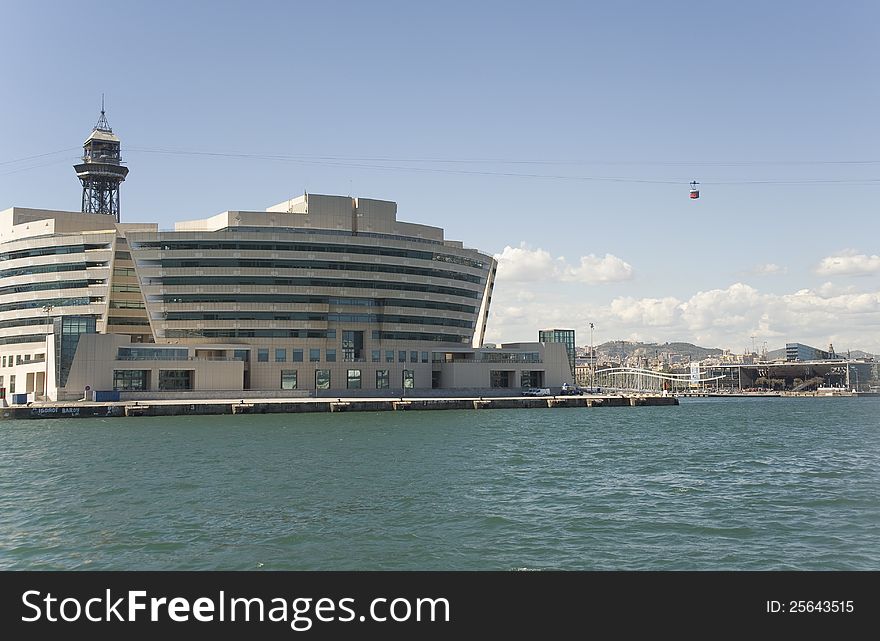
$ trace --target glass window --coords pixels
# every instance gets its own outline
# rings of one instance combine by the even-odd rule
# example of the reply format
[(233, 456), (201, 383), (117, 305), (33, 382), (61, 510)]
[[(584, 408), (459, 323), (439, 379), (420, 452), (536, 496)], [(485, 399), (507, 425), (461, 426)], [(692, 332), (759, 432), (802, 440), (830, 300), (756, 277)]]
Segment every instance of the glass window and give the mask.
[(331, 339), (335, 339), (336, 337), (336, 330), (334, 329), (330, 329), (326, 330), (326, 338)]
[(297, 389), (297, 370), (281, 370), (281, 389), (288, 390)]
[(11, 375), (10, 377), (9, 392), (10, 394), (14, 394), (16, 390), (16, 375)]
[(361, 389), (361, 370), (357, 369), (348, 369), (347, 372), (347, 389)]
[(410, 362), (413, 363), (417, 363), (419, 359), (419, 355), (418, 351), (410, 351)]
[(193, 370), (159, 370), (159, 391), (180, 390), (189, 390), (193, 389)]
[(275, 348), (275, 362), (286, 362), (286, 348)]
[(332, 349), (327, 349), (326, 352), (326, 362), (336, 362), (336, 349), (334, 348)]
[(342, 334), (343, 360), (347, 362), (361, 361), (364, 357), (363, 344), (363, 331), (344, 330)]
[(315, 371), (315, 388), (321, 390), (330, 389), (330, 370), (326, 369), (319, 369)]
[(292, 359), (291, 357), (292, 362), (303, 362), (303, 349), (293, 349), (292, 352)]
[(234, 350), (233, 355), (233, 359), (242, 361), (247, 362), (249, 361), (249, 350)]
[(310, 356), (310, 362), (319, 362), (320, 360), (320, 349), (314, 348), (310, 348), (309, 352)]
[(2, 358), (2, 367), (6, 367), (7, 365), (7, 357), (4, 355)]
[(381, 358), (381, 351), (379, 350), (372, 350), (371, 355), (371, 362), (380, 362)]
[(388, 363), (393, 363), (394, 361), (394, 351), (392, 350), (386, 350), (385, 353), (385, 362)]
[(269, 358), (269, 352), (268, 348), (258, 348), (258, 362), (268, 362)]
[(133, 348), (119, 347), (117, 353), (117, 360), (172, 360), (176, 361), (181, 360), (185, 361), (189, 359), (189, 353), (188, 349), (164, 348)]
[(398, 353), (398, 361), (401, 362), (406, 362), (406, 351), (401, 349)]
[(376, 370), (376, 389), (388, 389), (390, 386), (390, 381), (389, 370)]
[(403, 370), (402, 377), (402, 384), (404, 389), (412, 389), (414, 386), (414, 370)]
[(146, 391), (150, 388), (148, 383), (150, 370), (114, 370), (113, 386), (114, 390), (131, 391)]
[(422, 351), (421, 354), (421, 362), (424, 363), (428, 363), (429, 361), (429, 356), (427, 351)]

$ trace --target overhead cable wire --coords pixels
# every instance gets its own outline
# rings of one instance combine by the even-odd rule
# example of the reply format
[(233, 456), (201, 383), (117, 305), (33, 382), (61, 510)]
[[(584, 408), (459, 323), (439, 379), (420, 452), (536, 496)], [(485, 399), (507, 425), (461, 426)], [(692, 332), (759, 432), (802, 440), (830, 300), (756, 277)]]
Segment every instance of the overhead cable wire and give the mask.
[(67, 153), (79, 149), (78, 147), (74, 147), (51, 152), (49, 152), (35, 155), (11, 160), (4, 161), (0, 161), (0, 165), (4, 165), (17, 163), (26, 161), (45, 157), (62, 153)]
[[(173, 150), (140, 148), (128, 148), (128, 152), (137, 152), (176, 155), (191, 155), (230, 158), (240, 158), (286, 162), (297, 164), (317, 165), (375, 170), (412, 171), (423, 172), (468, 175), (476, 175), (580, 181), (594, 181), (681, 185), (682, 181), (678, 180), (616, 176), (581, 176), (481, 170), (471, 169), (453, 169), (438, 167), (418, 167), (382, 164), (378, 165), (353, 162), (354, 158), (323, 156), (270, 155), (266, 154)], [(815, 183), (872, 184), (880, 182), (880, 179), (866, 178), (847, 179), (757, 179), (722, 181), (705, 180), (700, 182), (707, 185), (774, 184), (811, 184)], [(851, 161), (865, 163), (880, 161)], [(465, 163), (470, 161), (458, 160), (456, 162)], [(435, 162), (426, 160), (421, 160), (417, 162)], [(400, 159), (394, 162), (408, 162)], [(839, 161), (820, 161), (830, 163)], [(498, 161), (502, 163), (515, 161)]]

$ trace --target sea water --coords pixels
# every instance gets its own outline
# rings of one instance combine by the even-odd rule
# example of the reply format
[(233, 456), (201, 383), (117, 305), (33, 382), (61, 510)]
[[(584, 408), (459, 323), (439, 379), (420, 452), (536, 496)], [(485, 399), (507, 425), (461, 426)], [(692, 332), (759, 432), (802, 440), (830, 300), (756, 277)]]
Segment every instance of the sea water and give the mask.
[(0, 424), (0, 569), (176, 569), (215, 570), (337, 569), (470, 570), (495, 569), (708, 570), (880, 570), (880, 398), (764, 398), (760, 399), (683, 399), (679, 407), (596, 408), (441, 411), (6, 421)]

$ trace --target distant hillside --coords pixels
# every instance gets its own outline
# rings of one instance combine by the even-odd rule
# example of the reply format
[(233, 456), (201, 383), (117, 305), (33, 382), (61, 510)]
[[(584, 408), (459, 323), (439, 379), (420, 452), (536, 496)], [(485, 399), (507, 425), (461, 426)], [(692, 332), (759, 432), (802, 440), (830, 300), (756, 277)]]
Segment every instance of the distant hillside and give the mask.
[(597, 355), (603, 359), (621, 362), (631, 357), (650, 357), (669, 355), (680, 355), (686, 360), (697, 361), (712, 356), (720, 356), (724, 350), (717, 348), (707, 348), (684, 342), (649, 343), (626, 341), (610, 341), (596, 346)]
[[(602, 361), (623, 362), (631, 358), (668, 358), (673, 355), (681, 356), (681, 361), (699, 361), (708, 357), (719, 356), (723, 353), (723, 349), (702, 347), (686, 342), (649, 343), (628, 341), (608, 341), (595, 347), (597, 355)], [(785, 347), (767, 352), (765, 359), (770, 360), (785, 360), (786, 354)], [(878, 360), (877, 356), (861, 350), (853, 350), (849, 352), (851, 359), (869, 359)], [(578, 348), (579, 354), (587, 355), (587, 348)], [(838, 352), (838, 356), (845, 357), (847, 352)]]

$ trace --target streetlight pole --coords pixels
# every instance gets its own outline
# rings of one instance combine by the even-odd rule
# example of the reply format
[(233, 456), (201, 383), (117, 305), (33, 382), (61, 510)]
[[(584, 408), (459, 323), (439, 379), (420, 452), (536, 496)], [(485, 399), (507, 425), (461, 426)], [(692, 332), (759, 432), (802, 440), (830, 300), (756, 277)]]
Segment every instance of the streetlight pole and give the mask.
[(593, 337), (594, 323), (591, 322), (589, 323), (590, 329), (590, 391), (593, 392), (595, 387), (594, 383), (595, 373), (595, 359), (593, 343)]
[(46, 343), (45, 364), (44, 387), (44, 400), (48, 401), (49, 373), (49, 366), (50, 350), (49, 339), (51, 326), (50, 319), (50, 314), (53, 309), (53, 305), (43, 305), (43, 310), (46, 314)]

